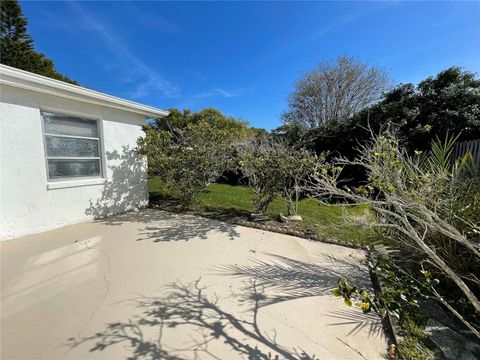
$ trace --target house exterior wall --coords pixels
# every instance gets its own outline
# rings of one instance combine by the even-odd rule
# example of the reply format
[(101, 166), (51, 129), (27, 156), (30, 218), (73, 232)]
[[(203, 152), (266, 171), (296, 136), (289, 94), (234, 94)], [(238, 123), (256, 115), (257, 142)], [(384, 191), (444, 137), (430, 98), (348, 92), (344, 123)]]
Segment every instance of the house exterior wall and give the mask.
[[(137, 138), (143, 135), (141, 127), (144, 121), (144, 116), (130, 112), (76, 101), (9, 86), (1, 85), (0, 130), (0, 172), (0, 239), (5, 240), (111, 215), (146, 206), (148, 199), (146, 184), (146, 159), (134, 153)], [(48, 182), (43, 137), (41, 110), (46, 110), (99, 119), (103, 158), (103, 179), (83, 180), (63, 180), (59, 182)]]

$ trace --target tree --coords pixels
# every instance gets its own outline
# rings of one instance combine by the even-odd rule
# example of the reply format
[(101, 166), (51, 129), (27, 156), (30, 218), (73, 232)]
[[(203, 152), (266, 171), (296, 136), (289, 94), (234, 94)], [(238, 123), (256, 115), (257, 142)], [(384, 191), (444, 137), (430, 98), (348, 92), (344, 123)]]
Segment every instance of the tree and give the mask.
[(288, 110), (282, 115), (284, 124), (297, 124), (307, 127), (314, 128), (324, 123), (345, 120), (364, 108), (374, 103), (380, 99), (383, 92), (387, 89), (389, 82), (387, 74), (382, 69), (357, 61), (354, 57), (340, 56), (334, 64), (326, 61), (320, 63), (296, 82), (294, 92), (288, 97)]
[(191, 124), (183, 129), (176, 128), (172, 131), (147, 129), (145, 138), (139, 138), (139, 153), (147, 155), (149, 175), (160, 177), (169, 193), (178, 198), (183, 208), (187, 207), (195, 201), (197, 195), (211, 183), (220, 177), (224, 171), (228, 169), (232, 156), (232, 149), (231, 139), (226, 131), (212, 128), (205, 121), (195, 124)]
[(158, 119), (152, 124), (144, 126), (146, 136), (138, 140), (139, 150), (141, 154), (147, 155), (149, 176), (159, 176), (169, 193), (173, 195), (179, 199), (182, 207), (187, 207), (195, 201), (197, 195), (202, 191), (212, 182), (218, 180), (226, 171), (237, 168), (234, 143), (250, 135), (251, 130), (245, 123), (224, 115), (216, 109), (207, 109), (197, 112), (186, 110), (182, 112), (176, 109), (172, 109), (169, 115), (162, 119)]
[(248, 139), (237, 146), (237, 151), (240, 162), (240, 168), (253, 191), (252, 202), (258, 212), (265, 213), (268, 207), (277, 196), (282, 196), (286, 200), (289, 216), (297, 213), (297, 205), (301, 190), (300, 186), (313, 169), (314, 165), (318, 160), (315, 155), (303, 149), (296, 149), (284, 143), (273, 138), (260, 136)]
[(35, 51), (33, 39), (27, 32), (27, 26), (28, 22), (24, 15), (20, 6), (16, 0), (0, 1), (0, 62), (3, 64), (66, 82), (77, 85), (77, 82), (57, 72), (54, 67), (53, 61), (47, 58), (42, 54)]
[(458, 67), (452, 67), (419, 83), (414, 94), (406, 99), (409, 106), (403, 111), (408, 111), (401, 126), (401, 136), (405, 141), (405, 145), (411, 150), (419, 149), (424, 150), (429, 149), (425, 145), (430, 143), (437, 138), (445, 138), (446, 134), (460, 135), (460, 140), (480, 139), (480, 81), (473, 72), (463, 71)]
[(173, 108), (169, 110), (169, 114), (162, 118), (156, 119), (152, 126), (159, 130), (169, 130), (172, 128), (183, 129), (190, 125), (193, 125), (204, 122), (213, 128), (221, 130), (227, 130), (231, 132), (238, 138), (244, 138), (255, 134), (259, 130), (249, 127), (247, 122), (239, 120), (233, 117), (224, 115), (221, 112), (214, 108), (207, 108), (197, 112), (193, 112), (187, 109), (183, 111)]
[(357, 148), (371, 139), (370, 131), (377, 133), (387, 124), (410, 154), (417, 150), (428, 151), (432, 142), (437, 138), (443, 139), (449, 134), (456, 137), (461, 141), (476, 139), (480, 139), (480, 81), (473, 72), (464, 71), (457, 67), (452, 67), (441, 72), (435, 76), (427, 78), (416, 86), (412, 84), (403, 84), (398, 86), (386, 93), (382, 101), (361, 111), (346, 121), (339, 123), (326, 123), (310, 131), (307, 137), (311, 142), (311, 146), (318, 152), (333, 151), (352, 160), (357, 154)]
[[(233, 117), (224, 115), (216, 109), (212, 108), (207, 108), (197, 112), (193, 112), (187, 109), (181, 111), (174, 108), (169, 110), (169, 115), (163, 118), (157, 119), (151, 126), (156, 130), (177, 131), (186, 127), (190, 124), (197, 124), (201, 122), (206, 122), (214, 129), (228, 133), (229, 138), (241, 140), (254, 136), (266, 136), (267, 130), (250, 127), (247, 122), (239, 120)], [(224, 172), (216, 181), (233, 185), (237, 185), (242, 181), (243, 177), (238, 162)], [(234, 161), (238, 160), (237, 154), (233, 154)]]

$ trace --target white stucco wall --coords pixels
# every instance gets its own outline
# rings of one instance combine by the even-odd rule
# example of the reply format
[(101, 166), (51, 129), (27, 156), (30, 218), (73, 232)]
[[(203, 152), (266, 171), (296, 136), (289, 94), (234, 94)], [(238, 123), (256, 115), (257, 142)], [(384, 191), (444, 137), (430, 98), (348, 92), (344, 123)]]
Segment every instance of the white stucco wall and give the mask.
[[(0, 96), (1, 101), (0, 116), (1, 163), (0, 222), (0, 239), (4, 240), (44, 231), (113, 214), (127, 211), (135, 207), (144, 207), (148, 201), (146, 185), (146, 162), (144, 158), (133, 153), (137, 138), (143, 135), (141, 127), (144, 121), (144, 116), (128, 112), (84, 103), (13, 87), (2, 85)], [(102, 132), (105, 179), (104, 184), (86, 185), (48, 189), (47, 174), (43, 141), (41, 109), (55, 109), (59, 112), (82, 115), (86, 117), (101, 118), (100, 127)]]

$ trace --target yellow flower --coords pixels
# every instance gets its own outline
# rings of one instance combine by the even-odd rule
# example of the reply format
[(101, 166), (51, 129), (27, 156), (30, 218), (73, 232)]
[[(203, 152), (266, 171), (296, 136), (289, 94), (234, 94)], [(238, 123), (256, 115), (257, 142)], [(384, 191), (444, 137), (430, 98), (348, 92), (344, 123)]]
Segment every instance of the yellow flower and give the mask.
[(365, 302), (361, 304), (361, 308), (364, 312), (368, 311), (370, 307), (370, 303), (366, 302)]
[(431, 276), (429, 275), (431, 275), (429, 271), (423, 270), (420, 272), (427, 278)]

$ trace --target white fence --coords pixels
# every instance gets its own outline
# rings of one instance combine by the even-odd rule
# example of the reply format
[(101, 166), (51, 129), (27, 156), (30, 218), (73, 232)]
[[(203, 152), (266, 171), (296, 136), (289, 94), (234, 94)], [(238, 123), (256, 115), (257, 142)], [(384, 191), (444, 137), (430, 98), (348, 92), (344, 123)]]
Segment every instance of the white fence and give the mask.
[(458, 143), (457, 143), (454, 149), (453, 154), (453, 158), (454, 160), (465, 155), (468, 152), (470, 152), (472, 156), (474, 164), (475, 164), (477, 169), (480, 169), (480, 139), (476, 140), (466, 141)]

